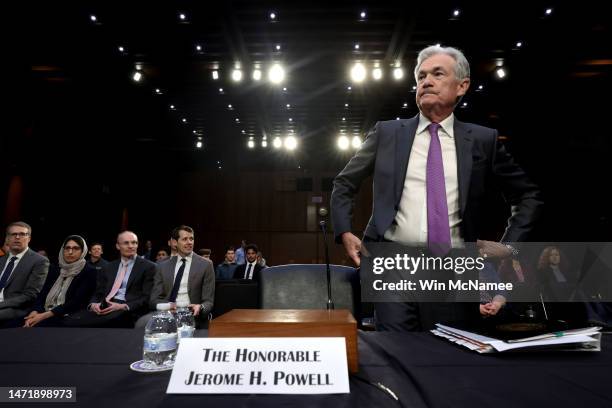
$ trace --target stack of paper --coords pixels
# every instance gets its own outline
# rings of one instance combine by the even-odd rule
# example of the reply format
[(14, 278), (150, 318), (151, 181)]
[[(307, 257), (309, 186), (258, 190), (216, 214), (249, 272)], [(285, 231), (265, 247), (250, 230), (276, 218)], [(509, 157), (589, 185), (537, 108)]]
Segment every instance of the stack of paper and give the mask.
[(509, 351), (511, 350), (518, 351), (547, 349), (552, 350), (595, 351), (601, 351), (601, 327), (592, 327), (545, 334), (522, 339), (518, 339), (505, 341), (471, 332), (454, 328), (440, 324), (436, 324), (436, 328), (430, 331), (435, 335), (444, 338), (452, 342), (463, 346), (480, 353), (489, 353)]

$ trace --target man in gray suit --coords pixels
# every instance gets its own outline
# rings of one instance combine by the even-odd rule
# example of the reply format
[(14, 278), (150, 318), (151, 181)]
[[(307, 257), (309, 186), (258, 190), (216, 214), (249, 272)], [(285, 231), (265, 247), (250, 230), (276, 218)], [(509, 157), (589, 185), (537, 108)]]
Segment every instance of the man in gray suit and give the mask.
[(0, 323), (26, 316), (29, 307), (33, 304), (45, 281), (49, 266), (49, 260), (28, 248), (31, 237), (31, 227), (22, 221), (9, 224), (6, 230), (6, 236), (9, 252), (4, 256), (0, 258)]
[[(150, 308), (155, 309), (157, 304), (169, 302), (175, 306), (177, 302), (188, 302), (198, 324), (204, 322), (213, 307), (215, 284), (215, 274), (212, 262), (194, 253), (194, 231), (190, 226), (182, 225), (173, 230), (171, 238), (173, 246), (176, 245), (177, 255), (157, 265), (153, 288), (150, 300)], [(136, 327), (144, 327), (153, 313), (149, 313), (138, 320)]]
[[(453, 113), (455, 107), (466, 93), (470, 84), (469, 63), (460, 51), (451, 47), (431, 46), (419, 52), (415, 72), (417, 85), (416, 100), (420, 113), (411, 119), (378, 122), (355, 155), (335, 179), (331, 205), (336, 241), (343, 244), (346, 251), (356, 264), (360, 264), (361, 239), (353, 234), (351, 221), (355, 196), (363, 180), (373, 175), (373, 212), (364, 233), (364, 241), (390, 241), (414, 247), (427, 247), (434, 254), (446, 253), (450, 248), (460, 248), (467, 242), (476, 242), (484, 257), (501, 258), (517, 254), (511, 243), (526, 241), (540, 213), (542, 204), (539, 191), (498, 141), (496, 130), (457, 120)], [(383, 330), (427, 330), (438, 321), (459, 322), (469, 318), (478, 308), (466, 309), (472, 305), (376, 303), (377, 327)], [(500, 189), (512, 210), (508, 225), (500, 242), (481, 240), (488, 194)], [(480, 313), (487, 316), (497, 312), (493, 308), (481, 307)]]

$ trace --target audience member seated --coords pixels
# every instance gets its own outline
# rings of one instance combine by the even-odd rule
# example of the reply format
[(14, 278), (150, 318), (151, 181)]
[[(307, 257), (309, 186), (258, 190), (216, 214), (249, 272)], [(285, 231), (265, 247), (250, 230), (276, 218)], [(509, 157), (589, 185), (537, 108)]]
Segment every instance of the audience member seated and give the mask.
[(238, 266), (235, 261), (235, 251), (233, 246), (231, 246), (226, 249), (225, 253), (225, 257), (223, 263), (219, 264), (216, 269), (216, 279), (219, 280), (233, 279), (235, 270)]
[[(177, 249), (177, 256), (158, 265), (156, 270), (153, 288), (150, 299), (150, 307), (154, 310), (157, 304), (170, 302), (173, 310), (177, 302), (184, 301), (188, 302), (199, 327), (205, 321), (213, 306), (215, 286), (215, 276), (212, 262), (198, 255), (193, 252), (194, 242), (194, 232), (191, 227), (183, 225), (173, 229), (172, 238)], [(140, 317), (135, 327), (145, 327), (153, 312)]]
[(209, 260), (211, 259), (211, 253), (212, 253), (211, 249), (206, 248), (202, 248), (197, 251), (199, 256)]
[(246, 259), (246, 263), (238, 266), (235, 270), (234, 275), (234, 279), (239, 279), (252, 280), (259, 281), (259, 273), (263, 267), (257, 263), (257, 255), (258, 249), (255, 244), (249, 244), (245, 246)]
[(49, 260), (29, 248), (29, 244), (31, 237), (31, 227), (23, 222), (15, 222), (8, 225), (6, 232), (6, 237), (8, 244), (8, 253), (0, 258), (0, 326), (12, 320), (25, 317), (33, 305), (44, 284), (49, 269)]
[(96, 287), (97, 270), (86, 262), (87, 246), (83, 238), (77, 235), (71, 235), (65, 239), (63, 244), (59, 251), (57, 267), (51, 267), (43, 288), (37, 299), (34, 309), (26, 316), (25, 321), (21, 321), (22, 327), (62, 326), (65, 317), (86, 307)]
[(138, 256), (137, 257), (138, 240), (137, 235), (130, 231), (124, 231), (118, 235), (116, 246), (120, 253), (120, 259), (111, 262), (103, 268), (98, 280), (95, 292), (87, 309), (77, 313), (65, 319), (64, 326), (95, 327), (132, 327), (137, 319), (147, 312), (155, 273), (155, 264)]
[(103, 253), (103, 247), (102, 243), (98, 242), (94, 242), (91, 246), (89, 250), (89, 257), (88, 264), (92, 267), (99, 273), (106, 264), (109, 262), (102, 258)]
[(168, 249), (161, 249), (157, 252), (156, 257), (156, 263), (160, 263), (168, 259), (169, 259)]

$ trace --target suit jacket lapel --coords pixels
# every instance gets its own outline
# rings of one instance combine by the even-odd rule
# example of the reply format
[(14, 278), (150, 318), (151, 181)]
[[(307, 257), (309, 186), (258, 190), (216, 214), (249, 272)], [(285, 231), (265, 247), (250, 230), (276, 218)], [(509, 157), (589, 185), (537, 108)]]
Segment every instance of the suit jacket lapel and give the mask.
[(395, 162), (395, 178), (394, 182), (395, 204), (398, 205), (401, 198), (406, 176), (408, 162), (410, 153), (415, 136), (419, 118), (418, 115), (406, 121), (402, 121), (401, 125), (397, 130), (395, 136), (396, 141)]
[(173, 256), (167, 264), (163, 271), (163, 284), (166, 285), (166, 294), (169, 296), (173, 286), (174, 282), (174, 271), (175, 271), (178, 258), (177, 256)]
[(9, 285), (20, 272), (20, 271), (26, 267), (29, 262), (28, 262), (31, 255), (31, 249), (28, 249), (24, 255), (22, 257), (14, 268), (12, 272), (5, 285), (5, 287)]
[(455, 117), (454, 126), (454, 133), (456, 150), (458, 167), (458, 180), (460, 207), (460, 213), (463, 215), (467, 202), (471, 177), (472, 165), (472, 151), (473, 139), (471, 136), (471, 130), (465, 123), (458, 121)]
[(134, 264), (130, 273), (126, 287), (126, 296), (133, 282), (136, 278), (136, 275), (140, 273), (141, 271), (142, 262), (144, 262), (137, 256), (136, 256)]
[(198, 278), (199, 272), (201, 268), (201, 264), (199, 259), (194, 256), (192, 258), (191, 266), (189, 271), (188, 282), (188, 294), (191, 303), (199, 303), (201, 299), (197, 299), (194, 292), (197, 288), (196, 282)]

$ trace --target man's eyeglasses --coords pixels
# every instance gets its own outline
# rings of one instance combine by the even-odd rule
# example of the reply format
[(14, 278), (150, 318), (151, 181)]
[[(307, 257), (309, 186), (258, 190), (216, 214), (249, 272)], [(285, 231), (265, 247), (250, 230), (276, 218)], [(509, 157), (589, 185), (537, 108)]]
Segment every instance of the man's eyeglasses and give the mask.
[(81, 251), (81, 248), (77, 246), (66, 246), (62, 249), (66, 252), (68, 252), (75, 251), (73, 252)]
[(15, 238), (20, 237), (18, 238), (23, 238), (28, 236), (31, 235), (27, 232), (18, 232), (16, 233), (9, 233), (8, 236), (14, 239)]

